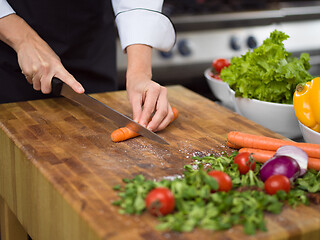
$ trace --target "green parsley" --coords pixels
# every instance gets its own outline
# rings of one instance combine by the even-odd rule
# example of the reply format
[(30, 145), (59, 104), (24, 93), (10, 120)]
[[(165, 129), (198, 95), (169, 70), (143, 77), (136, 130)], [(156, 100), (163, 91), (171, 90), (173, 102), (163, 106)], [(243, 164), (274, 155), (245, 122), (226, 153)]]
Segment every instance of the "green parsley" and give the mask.
[[(276, 214), (280, 213), (285, 202), (294, 207), (300, 204), (309, 204), (307, 196), (307, 192), (320, 192), (319, 186), (320, 176), (319, 172), (310, 170), (302, 177), (295, 182), (295, 187), (287, 195), (283, 190), (274, 195), (268, 195), (263, 190), (264, 184), (259, 178), (260, 163), (256, 163), (256, 169), (243, 175), (239, 174), (238, 167), (233, 161), (237, 151), (232, 154), (216, 157), (212, 155), (203, 157), (194, 157), (194, 162), (184, 167), (185, 171), (182, 178), (177, 178), (173, 180), (164, 179), (160, 181), (154, 181), (148, 180), (142, 175), (138, 175), (131, 179), (123, 179), (124, 186), (116, 185), (114, 188), (118, 193), (120, 199), (112, 203), (119, 206), (121, 214), (141, 214), (146, 210), (145, 199), (149, 191), (157, 187), (166, 187), (170, 189), (175, 198), (176, 205), (173, 213), (159, 218), (160, 223), (156, 228), (160, 230), (170, 230), (180, 232), (189, 232), (196, 228), (200, 228), (212, 230), (225, 230), (239, 224), (243, 225), (245, 233), (249, 235), (255, 234), (257, 230), (266, 231), (264, 216), (266, 212)], [(233, 188), (230, 192), (214, 192), (218, 189), (218, 185), (214, 178), (210, 177), (207, 172), (214, 169), (226, 172), (232, 178)]]

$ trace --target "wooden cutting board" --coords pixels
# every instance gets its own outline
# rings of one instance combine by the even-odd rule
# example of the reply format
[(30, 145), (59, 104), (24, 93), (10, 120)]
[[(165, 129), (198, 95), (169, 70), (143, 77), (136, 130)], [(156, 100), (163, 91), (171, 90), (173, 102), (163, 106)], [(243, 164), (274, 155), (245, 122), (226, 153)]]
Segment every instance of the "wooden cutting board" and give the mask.
[[(117, 199), (117, 193), (112, 190), (113, 186), (122, 182), (122, 178), (131, 178), (140, 173), (151, 179), (161, 179), (162, 177), (182, 174), (184, 165), (192, 162), (192, 156), (197, 155), (219, 154), (233, 152), (225, 145), (227, 133), (234, 130), (274, 137), (284, 138), (181, 86), (170, 86), (167, 92), (172, 105), (179, 110), (179, 118), (164, 130), (158, 134), (170, 143), (169, 146), (156, 143), (143, 137), (139, 137), (120, 143), (113, 143), (110, 139), (111, 132), (117, 128), (112, 122), (64, 98), (42, 100), (5, 104), (0, 105), (0, 195), (33, 239), (134, 239), (156, 240), (161, 239), (253, 239), (320, 239), (320, 205), (300, 206), (295, 209), (285, 207), (280, 215), (266, 215), (268, 232), (258, 232), (253, 238), (245, 235), (241, 226), (237, 226), (227, 231), (216, 232), (198, 229), (190, 233), (161, 232), (154, 229), (158, 221), (147, 213), (140, 216), (119, 215), (117, 207), (112, 205), (112, 201)], [(94, 97), (126, 115), (131, 116), (131, 109), (124, 91), (91, 95)]]

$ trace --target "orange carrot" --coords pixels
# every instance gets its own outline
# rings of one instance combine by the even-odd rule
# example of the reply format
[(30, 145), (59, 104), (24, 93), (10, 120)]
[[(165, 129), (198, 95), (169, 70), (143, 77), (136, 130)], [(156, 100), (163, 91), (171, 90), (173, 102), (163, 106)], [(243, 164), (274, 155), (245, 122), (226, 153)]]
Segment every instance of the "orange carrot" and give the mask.
[(227, 141), (231, 143), (232, 145), (242, 147), (259, 149), (275, 151), (280, 147), (284, 145), (291, 145), (299, 147), (307, 153), (309, 157), (320, 158), (320, 145), (318, 144), (304, 143), (285, 140), (262, 136), (254, 135), (241, 132), (234, 131), (230, 132), (229, 132), (227, 137)]
[(319, 171), (320, 171), (320, 159), (316, 158), (309, 158), (308, 161), (308, 167), (309, 169), (313, 169)]
[[(257, 162), (263, 163), (265, 162), (275, 154), (275, 151), (264, 150), (251, 148), (242, 148), (238, 151), (241, 153), (241, 152), (245, 152), (252, 153), (254, 158)], [(309, 169), (313, 169), (319, 171), (320, 171), (320, 158), (310, 158), (309, 156), (308, 161), (308, 167)]]
[[(125, 141), (125, 140), (139, 136), (139, 134), (133, 131), (126, 127), (121, 127), (123, 128), (116, 129), (116, 130), (112, 132), (111, 136), (111, 140), (114, 142), (118, 142)], [(172, 121), (176, 119), (177, 118), (179, 114), (177, 109), (173, 107), (172, 108), (172, 112), (173, 110), (174, 117)]]
[(231, 143), (228, 141), (227, 140), (226, 144), (228, 147), (236, 149), (239, 149), (240, 147)]
[(245, 152), (252, 153), (254, 158), (257, 162), (263, 163), (273, 156), (275, 153), (275, 151), (264, 150), (251, 148), (241, 148), (239, 151), (239, 153)]
[(139, 136), (139, 134), (126, 127), (122, 127), (122, 128), (117, 129), (111, 133), (111, 140), (114, 142), (119, 142), (124, 141), (128, 139), (133, 138), (137, 136)]

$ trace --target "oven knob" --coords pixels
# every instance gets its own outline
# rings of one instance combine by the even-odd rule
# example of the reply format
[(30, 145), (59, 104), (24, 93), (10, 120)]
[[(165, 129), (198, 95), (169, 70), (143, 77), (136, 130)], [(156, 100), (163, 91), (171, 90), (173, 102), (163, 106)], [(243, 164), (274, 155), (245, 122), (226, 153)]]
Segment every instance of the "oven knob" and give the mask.
[(256, 48), (257, 46), (257, 41), (255, 37), (251, 36), (249, 36), (247, 40), (247, 46), (252, 49)]
[(171, 51), (167, 52), (161, 51), (159, 51), (159, 55), (164, 59), (168, 59), (172, 57), (173, 56), (173, 52)]
[(239, 38), (232, 36), (234, 37), (231, 37), (230, 41), (230, 45), (232, 49), (238, 51), (236, 50), (240, 50), (241, 46), (240, 48), (240, 42)]
[(191, 49), (187, 40), (183, 39), (184, 40), (180, 40), (177, 45), (179, 53), (183, 56), (188, 56), (192, 53)]

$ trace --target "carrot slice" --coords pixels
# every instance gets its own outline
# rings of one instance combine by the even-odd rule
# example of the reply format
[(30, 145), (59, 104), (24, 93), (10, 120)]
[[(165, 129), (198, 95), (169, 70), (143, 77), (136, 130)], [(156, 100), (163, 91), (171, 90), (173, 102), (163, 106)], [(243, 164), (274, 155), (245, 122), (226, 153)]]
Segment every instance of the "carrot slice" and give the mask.
[[(254, 158), (257, 162), (264, 163), (274, 155), (276, 151), (272, 151), (259, 149), (249, 148), (242, 148), (238, 151), (241, 153), (241, 152), (245, 152), (252, 153)], [(309, 157), (308, 160), (308, 167), (309, 169), (313, 169), (319, 171), (320, 171), (320, 158), (313, 158)]]
[[(133, 131), (126, 127), (122, 127), (122, 128), (117, 129), (111, 133), (111, 140), (114, 142), (118, 142), (125, 141), (125, 140), (139, 136), (139, 134)], [(177, 118), (179, 114), (177, 109), (173, 107), (172, 108), (172, 112), (173, 110), (174, 117), (172, 121), (176, 119)]]
[(111, 133), (111, 140), (114, 142), (118, 142), (125, 141), (125, 140), (139, 136), (139, 134), (126, 127), (122, 127), (122, 128), (117, 129)]
[(233, 131), (228, 133), (227, 140), (229, 142), (233, 145), (235, 146), (242, 147), (259, 149), (275, 151), (280, 147), (284, 145), (293, 145), (298, 147), (302, 149), (307, 153), (309, 157), (320, 158), (320, 145), (318, 144), (304, 143), (285, 140), (262, 136), (254, 135), (236, 131)]

